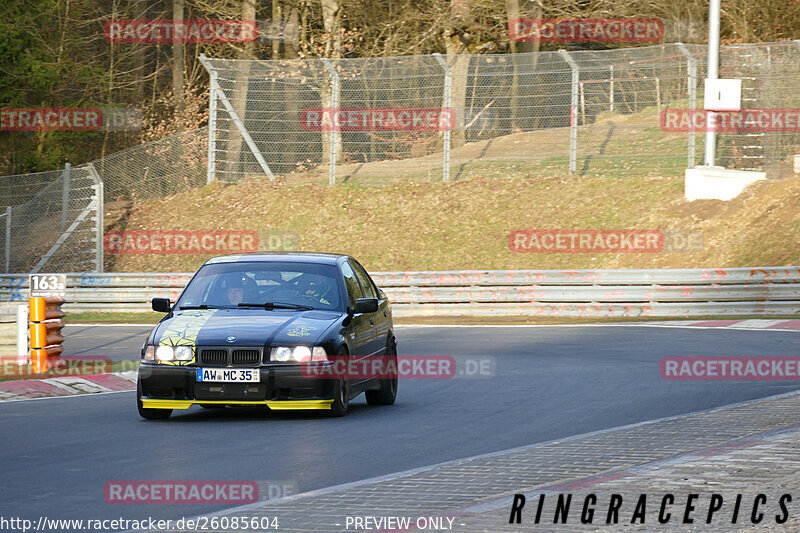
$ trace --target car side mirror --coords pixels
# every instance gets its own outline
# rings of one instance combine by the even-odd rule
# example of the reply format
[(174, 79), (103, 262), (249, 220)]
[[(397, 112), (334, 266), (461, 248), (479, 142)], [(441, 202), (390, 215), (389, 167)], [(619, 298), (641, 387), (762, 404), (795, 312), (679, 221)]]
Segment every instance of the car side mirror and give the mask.
[(171, 301), (167, 298), (153, 298), (151, 302), (152, 307), (153, 311), (167, 313), (171, 311)]
[(355, 301), (354, 313), (372, 313), (377, 312), (378, 308), (378, 298), (360, 298)]

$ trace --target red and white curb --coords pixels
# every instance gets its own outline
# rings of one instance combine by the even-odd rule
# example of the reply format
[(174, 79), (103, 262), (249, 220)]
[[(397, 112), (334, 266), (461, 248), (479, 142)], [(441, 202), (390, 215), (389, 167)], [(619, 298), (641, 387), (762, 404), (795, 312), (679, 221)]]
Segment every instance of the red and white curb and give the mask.
[(0, 402), (25, 400), (39, 398), (125, 391), (136, 390), (137, 370), (124, 371), (112, 373), (69, 377), (57, 377), (42, 379), (15, 380), (0, 382)]
[(721, 328), (751, 330), (772, 330), (795, 331), (800, 330), (800, 320), (772, 319), (750, 319), (740, 320), (732, 319), (726, 320), (687, 321), (670, 321), (643, 323), (639, 325), (668, 326), (698, 328)]

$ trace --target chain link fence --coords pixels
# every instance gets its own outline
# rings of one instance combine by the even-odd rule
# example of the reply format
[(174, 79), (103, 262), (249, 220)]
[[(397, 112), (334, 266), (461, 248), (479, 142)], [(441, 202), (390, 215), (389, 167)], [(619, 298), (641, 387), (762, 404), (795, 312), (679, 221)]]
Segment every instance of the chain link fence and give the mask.
[[(574, 174), (583, 176), (616, 175), (678, 176), (702, 160), (703, 128), (671, 130), (663, 123), (666, 110), (682, 110), (681, 118), (692, 117), (691, 110), (703, 110), (706, 46), (674, 43), (648, 47), (497, 55), (426, 56), (329, 60), (241, 61), (202, 58), (211, 78), (208, 180), (276, 179), (286, 183), (352, 183), (379, 185), (399, 180), (444, 181), (482, 176)], [(800, 108), (800, 43), (792, 42), (732, 45), (721, 49), (720, 77), (743, 79), (743, 107), (749, 109)], [(791, 160), (800, 150), (798, 127), (791, 131), (753, 131), (757, 125), (744, 131), (719, 132), (717, 164), (731, 168), (764, 170), (770, 178), (793, 175)], [(429, 117), (432, 108), (441, 111)]]
[[(477, 177), (596, 176), (683, 176), (684, 169), (702, 163), (704, 131), (701, 125), (681, 120), (703, 110), (706, 46), (674, 44), (635, 48), (494, 55), (425, 56), (328, 60), (235, 61), (200, 58), (210, 75), (209, 127), (184, 132), (113, 154), (76, 169), (0, 177), (0, 263), (6, 272), (50, 271), (55, 272), (102, 271), (102, 203), (162, 198), (215, 180), (232, 183), (247, 179), (292, 183), (382, 185), (400, 181), (452, 181)], [(724, 46), (720, 54), (720, 78), (742, 78), (742, 108), (752, 110), (800, 110), (800, 41)], [(800, 154), (800, 123), (791, 127), (757, 124), (718, 133), (716, 164), (730, 168), (765, 171), (769, 178), (796, 177), (795, 155)], [(672, 127), (668, 117), (679, 118)]]
[(102, 250), (103, 186), (93, 166), (89, 165), (73, 169), (68, 165), (64, 170), (23, 175), (7, 176), (0, 178), (0, 189), (5, 206), (0, 214), (0, 226), (3, 232), (0, 241), (0, 259), (3, 263), (4, 272), (101, 272), (103, 263)]

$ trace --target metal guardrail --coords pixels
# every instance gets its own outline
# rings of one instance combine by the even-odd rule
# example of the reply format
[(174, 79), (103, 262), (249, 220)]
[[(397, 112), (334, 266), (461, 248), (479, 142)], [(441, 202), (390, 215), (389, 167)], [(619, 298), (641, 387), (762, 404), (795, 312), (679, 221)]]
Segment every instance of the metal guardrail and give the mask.
[[(371, 275), (390, 299), (396, 316), (466, 315), (473, 316), (583, 316), (596, 317), (637, 316), (674, 317), (712, 315), (767, 315), (800, 313), (800, 266), (712, 269), (545, 270), (376, 272)], [(150, 311), (149, 300), (154, 297), (177, 298), (192, 275), (188, 273), (137, 273), (133, 274), (68, 274), (65, 311)], [(0, 275), (0, 301), (23, 301), (27, 296), (28, 274)]]

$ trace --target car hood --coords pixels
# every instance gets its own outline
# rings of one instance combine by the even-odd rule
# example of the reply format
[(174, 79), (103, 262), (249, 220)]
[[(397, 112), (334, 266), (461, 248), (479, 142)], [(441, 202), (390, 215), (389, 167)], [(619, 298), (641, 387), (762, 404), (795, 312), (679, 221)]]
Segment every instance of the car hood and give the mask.
[[(343, 316), (341, 312), (316, 310), (302, 311), (289, 311), (281, 310), (267, 311), (260, 309), (212, 309), (208, 310), (190, 310), (179, 312), (161, 322), (153, 332), (151, 340), (153, 344), (178, 345), (182, 344), (209, 345), (254, 346), (292, 344), (314, 344), (333, 323)], [(235, 337), (234, 341), (228, 341), (229, 337)]]

